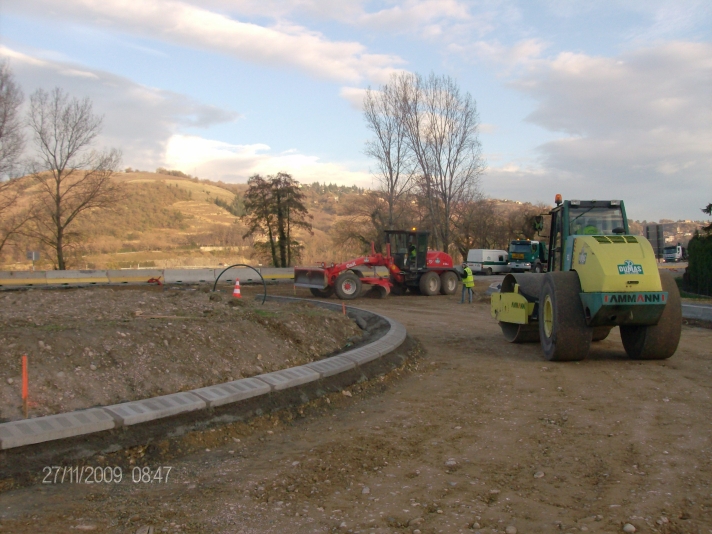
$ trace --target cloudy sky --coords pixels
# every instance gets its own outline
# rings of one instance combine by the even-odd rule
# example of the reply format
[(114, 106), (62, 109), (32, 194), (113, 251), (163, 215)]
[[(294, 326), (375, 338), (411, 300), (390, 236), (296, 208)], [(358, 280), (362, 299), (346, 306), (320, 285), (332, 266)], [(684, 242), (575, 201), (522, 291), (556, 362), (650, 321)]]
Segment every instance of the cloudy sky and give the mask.
[(105, 119), (101, 144), (123, 149), (124, 165), (149, 171), (162, 166), (213, 179), (244, 182), (250, 174), (286, 171), (302, 182), (322, 181), (375, 187), (364, 145), (369, 136), (359, 107), (365, 87), (378, 88), (396, 70), (450, 75), (476, 99), (481, 120), (480, 137), (489, 169), (482, 180), (483, 193), (495, 198), (551, 202), (556, 192), (567, 198), (623, 198), (632, 219), (703, 219), (700, 208), (712, 201), (712, 4), (707, 0), (481, 0), (138, 0), (1, 0), (0, 5), (0, 57), (7, 58), (26, 95), (39, 88), (59, 86), (79, 97), (89, 96)]

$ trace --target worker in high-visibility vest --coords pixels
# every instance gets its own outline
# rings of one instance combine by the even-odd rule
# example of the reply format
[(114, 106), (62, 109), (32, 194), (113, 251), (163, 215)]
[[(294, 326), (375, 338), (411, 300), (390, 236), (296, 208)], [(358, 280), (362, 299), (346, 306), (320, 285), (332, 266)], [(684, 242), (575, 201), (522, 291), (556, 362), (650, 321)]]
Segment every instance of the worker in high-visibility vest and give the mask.
[(411, 269), (415, 269), (416, 265), (417, 255), (417, 251), (415, 245), (411, 244), (409, 248), (408, 255), (408, 259)]
[(472, 303), (473, 296), (474, 278), (472, 271), (466, 263), (462, 263), (463, 271), (464, 271), (462, 276), (463, 284), (462, 289), (461, 304), (463, 304), (465, 299), (465, 294), (467, 290), (469, 299), (469, 303)]

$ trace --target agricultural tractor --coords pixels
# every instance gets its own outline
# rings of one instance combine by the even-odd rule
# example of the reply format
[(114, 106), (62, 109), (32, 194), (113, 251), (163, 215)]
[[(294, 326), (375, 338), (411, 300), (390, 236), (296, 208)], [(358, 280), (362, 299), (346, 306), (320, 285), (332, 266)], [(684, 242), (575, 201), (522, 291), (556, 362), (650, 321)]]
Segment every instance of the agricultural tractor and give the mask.
[[(440, 294), (450, 295), (455, 293), (460, 278), (454, 267), (452, 257), (447, 253), (428, 250), (428, 232), (390, 230), (385, 232), (385, 242), (386, 254), (377, 253), (373, 243), (370, 255), (357, 258), (343, 263), (327, 265), (323, 263), (318, 267), (295, 267), (294, 274), (295, 286), (309, 288), (314, 296), (327, 298), (336, 293), (337, 297), (344, 300), (356, 299), (361, 293), (363, 284), (371, 285), (377, 296), (384, 297), (391, 293), (402, 295), (408, 290), (430, 296)], [(386, 267), (389, 273), (387, 277), (378, 276), (375, 272), (375, 267)], [(365, 276), (362, 268), (374, 268), (373, 276)]]
[[(562, 201), (560, 195), (556, 195), (556, 207), (549, 212), (551, 219), (548, 253), (548, 273), (508, 274), (503, 281), (500, 291), (492, 295), (491, 314), (498, 322), (507, 341), (516, 343), (539, 341), (547, 359), (553, 361), (575, 361), (585, 359), (593, 342), (605, 339), (614, 326), (618, 326), (626, 353), (632, 358), (658, 360), (669, 358), (676, 350), (680, 339), (682, 319), (679, 291), (673, 277), (666, 272), (659, 272), (654, 251), (650, 243), (644, 237), (630, 235), (623, 201)], [(543, 230), (543, 215), (536, 222), (537, 231)]]

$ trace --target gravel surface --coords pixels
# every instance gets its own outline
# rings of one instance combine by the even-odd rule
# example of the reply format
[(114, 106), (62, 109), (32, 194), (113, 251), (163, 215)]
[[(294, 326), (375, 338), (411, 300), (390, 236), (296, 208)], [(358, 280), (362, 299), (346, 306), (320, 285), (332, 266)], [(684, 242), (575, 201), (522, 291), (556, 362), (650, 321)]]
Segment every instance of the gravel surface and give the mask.
[(0, 493), (0, 531), (17, 533), (93, 531), (132, 534), (153, 527), (155, 532), (226, 533), (479, 533), (621, 532), (629, 524), (641, 533), (709, 533), (712, 529), (712, 429), (709, 425), (712, 330), (684, 326), (679, 350), (670, 360), (658, 362), (632, 361), (626, 357), (616, 328), (606, 340), (595, 344), (588, 359), (577, 363), (545, 362), (538, 344), (506, 344), (484, 301), (462, 306), (455, 297), (391, 296), (382, 300), (357, 300), (355, 304), (401, 321), (426, 353), (414, 354), (408, 365), (385, 376), (328, 396), (300, 408), (181, 438), (182, 455), (170, 458), (143, 448), (89, 460), (91, 465), (114, 465), (119, 455), (131, 454), (137, 466), (148, 467), (153, 473), (166, 464), (172, 468), (169, 482), (133, 483), (127, 470), (121, 483), (87, 485), (51, 483)]
[(235, 301), (227, 294), (215, 294), (187, 288), (161, 290), (93, 288), (70, 290), (32, 290), (0, 293), (0, 422), (22, 418), (21, 382), (21, 354), (29, 356), (30, 416), (40, 416), (95, 406), (112, 404), (197, 388), (307, 363), (338, 351), (360, 340), (361, 331), (354, 322), (341, 314), (307, 304), (258, 303), (253, 297)]

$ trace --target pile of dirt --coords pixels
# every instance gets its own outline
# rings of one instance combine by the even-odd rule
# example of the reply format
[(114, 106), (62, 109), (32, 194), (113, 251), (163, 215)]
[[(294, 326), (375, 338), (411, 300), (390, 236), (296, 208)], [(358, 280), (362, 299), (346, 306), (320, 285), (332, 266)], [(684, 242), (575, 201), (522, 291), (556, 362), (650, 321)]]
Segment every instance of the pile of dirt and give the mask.
[(233, 300), (228, 296), (187, 289), (167, 289), (163, 291), (93, 288), (59, 291), (33, 290), (0, 294), (0, 421), (22, 419), (21, 380), (21, 355), (27, 355), (29, 361), (30, 415), (34, 417), (178, 392), (252, 376), (314, 361), (349, 347), (361, 339), (361, 332), (357, 325), (344, 315), (305, 303), (282, 304), (267, 301), (264, 305), (251, 299)]

